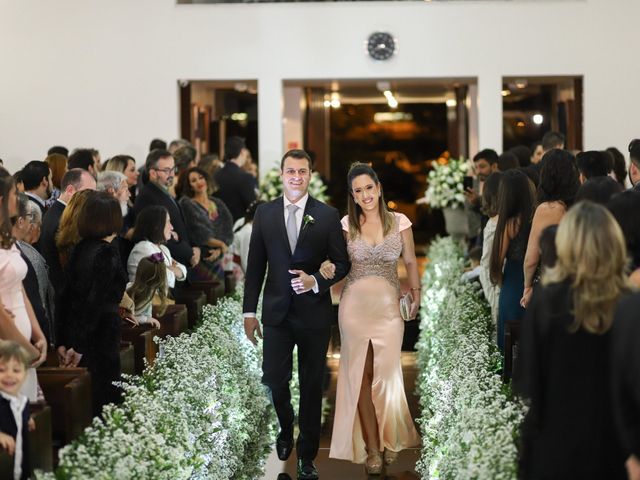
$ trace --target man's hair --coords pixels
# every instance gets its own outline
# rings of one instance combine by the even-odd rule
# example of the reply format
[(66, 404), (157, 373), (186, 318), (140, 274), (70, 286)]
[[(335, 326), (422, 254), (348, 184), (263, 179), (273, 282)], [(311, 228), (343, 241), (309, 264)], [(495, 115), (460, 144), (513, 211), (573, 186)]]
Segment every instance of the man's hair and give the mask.
[(93, 149), (84, 148), (80, 148), (74, 150), (69, 157), (68, 164), (67, 163), (68, 169), (80, 168), (89, 171), (89, 167), (94, 167)]
[(282, 171), (284, 167), (284, 163), (287, 158), (302, 159), (306, 159), (308, 162), (310, 172), (313, 168), (313, 162), (311, 156), (305, 151), (301, 149), (294, 149), (286, 152), (282, 158), (280, 166)]
[(67, 186), (71, 185), (77, 190), (80, 186), (82, 179), (83, 172), (87, 172), (86, 170), (79, 168), (74, 168), (67, 171), (62, 178), (61, 183), (61, 191), (65, 192)]
[(496, 151), (492, 149), (484, 149), (477, 153), (473, 158), (474, 163), (484, 159), (491, 165), (492, 165), (498, 162), (499, 157)]
[(173, 158), (172, 154), (168, 150), (160, 149), (156, 149), (148, 153), (145, 164), (145, 168), (147, 172), (157, 167), (158, 161), (162, 158), (170, 157)]
[(27, 207), (27, 213), (31, 215), (29, 222), (32, 224), (42, 224), (42, 212), (39, 206), (32, 200), (28, 200)]
[(531, 160), (532, 152), (527, 146), (523, 145), (517, 145), (509, 150), (508, 152), (514, 154), (518, 159), (520, 167), (525, 167), (531, 164)]
[(497, 164), (498, 166), (498, 170), (502, 172), (512, 169), (519, 168), (520, 164), (517, 156), (513, 153), (509, 152), (506, 152), (499, 156)]
[(542, 139), (542, 147), (545, 152), (555, 148), (562, 149), (564, 146), (565, 141), (565, 137), (562, 133), (555, 131), (552, 131), (545, 133)]
[(630, 157), (630, 161), (634, 163), (636, 167), (640, 168), (640, 139), (635, 139), (630, 142), (628, 149)]
[(69, 151), (66, 147), (62, 146), (53, 146), (47, 151), (47, 156), (54, 154), (60, 154), (65, 156), (66, 157), (70, 156), (69, 155)]
[(578, 153), (576, 159), (578, 169), (587, 180), (593, 177), (604, 176), (608, 175), (613, 167), (612, 157), (600, 151), (596, 151), (592, 150)]
[(152, 151), (157, 149), (166, 150), (167, 148), (167, 144), (164, 140), (156, 138), (150, 142), (149, 151)]
[(107, 191), (110, 187), (115, 194), (120, 188), (123, 181), (126, 181), (126, 177), (123, 173), (116, 171), (111, 170), (107, 171), (99, 172), (97, 178), (97, 191)]
[(225, 162), (236, 158), (241, 154), (242, 149), (246, 148), (245, 140), (240, 137), (236, 136), (232, 136), (225, 141), (224, 152), (224, 158)]
[(41, 183), (43, 178), (48, 178), (50, 172), (50, 168), (44, 161), (34, 160), (27, 163), (20, 173), (24, 184), (25, 191), (29, 191), (37, 188)]
[(25, 217), (28, 213), (28, 208), (29, 196), (23, 193), (17, 193), (17, 215), (20, 219), (20, 217)]
[(188, 140), (184, 139), (175, 139), (170, 142), (168, 149), (170, 150), (174, 148), (175, 147), (176, 149), (185, 146), (191, 145), (191, 144)]

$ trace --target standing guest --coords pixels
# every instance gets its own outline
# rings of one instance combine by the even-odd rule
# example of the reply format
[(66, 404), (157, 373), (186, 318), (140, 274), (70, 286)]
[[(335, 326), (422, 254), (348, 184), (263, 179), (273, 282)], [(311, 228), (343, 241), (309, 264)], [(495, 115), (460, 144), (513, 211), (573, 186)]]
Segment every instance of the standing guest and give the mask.
[(188, 140), (184, 139), (176, 139), (171, 141), (169, 145), (168, 150), (172, 155), (180, 148), (184, 146), (192, 146), (192, 145)]
[(464, 193), (466, 198), (465, 207), (465, 211), (467, 215), (468, 227), (471, 238), (475, 238), (481, 230), (482, 226), (481, 207), (481, 194), (484, 182), (489, 175), (498, 170), (498, 153), (491, 149), (484, 149), (476, 154), (473, 158), (474, 171), (476, 176), (472, 187), (467, 189)]
[(610, 393), (611, 329), (615, 307), (621, 296), (630, 290), (626, 276), (626, 252), (623, 235), (611, 214), (602, 206), (588, 202), (581, 202), (569, 210), (558, 227), (556, 241), (558, 258), (555, 267), (544, 272), (541, 288), (536, 291), (522, 326), (519, 361), (515, 381), (516, 390), (531, 402), (522, 427), (522, 443), (520, 463), (521, 479), (555, 478), (596, 479), (626, 479), (624, 469), (625, 455), (617, 439)]
[(22, 178), (22, 170), (15, 172), (13, 176), (16, 188), (17, 193), (23, 193), (25, 192), (23, 179)]
[(140, 174), (136, 168), (136, 163), (134, 158), (128, 155), (116, 155), (107, 161), (104, 166), (103, 171), (115, 171), (123, 173), (126, 177), (131, 198), (128, 203), (131, 208), (135, 200), (135, 196), (137, 192), (138, 179)]
[(640, 288), (640, 223), (637, 217), (637, 212), (640, 211), (640, 193), (636, 189), (632, 189), (613, 196), (606, 205), (618, 223), (623, 232), (629, 257), (629, 261), (628, 266), (631, 273), (630, 279), (633, 284)]
[(97, 149), (91, 149), (92, 156), (94, 161), (94, 168), (96, 172), (96, 173), (102, 170), (101, 156), (100, 153)]
[(120, 233), (126, 238), (131, 238), (133, 231), (133, 222), (131, 216), (129, 216), (129, 207), (130, 193), (127, 178), (124, 173), (113, 170), (98, 172), (97, 183), (97, 191), (104, 191), (117, 199), (120, 205), (123, 218), (123, 229)]
[(259, 200), (255, 200), (249, 207), (246, 212), (244, 217), (236, 221), (233, 227), (233, 243), (231, 247), (231, 251), (234, 257), (234, 262), (240, 265), (242, 272), (246, 273), (250, 241), (253, 221), (257, 207), (266, 202)]
[(526, 175), (518, 170), (509, 170), (503, 174), (498, 191), (498, 197), (497, 222), (491, 251), (490, 264), (490, 279), (493, 284), (500, 287), (498, 311), (498, 320), (497, 337), (499, 350), (504, 352), (504, 344), (505, 322), (510, 321), (519, 321), (524, 314), (524, 310), (520, 305), (523, 289), (523, 264), (535, 206), (535, 193), (533, 185)]
[(616, 147), (610, 147), (605, 150), (611, 156), (613, 167), (613, 171), (612, 171), (614, 179), (624, 188), (626, 188), (626, 184), (627, 172), (626, 162), (623, 154)]
[(531, 146), (531, 159), (530, 163), (535, 165), (536, 164), (540, 162), (544, 153), (541, 140), (537, 142), (534, 142)]
[(150, 152), (156, 149), (166, 150), (167, 148), (167, 142), (161, 139), (155, 138), (150, 142), (149, 151)]
[(30, 245), (34, 245), (38, 244), (41, 235), (42, 221), (42, 217), (41, 212), (37, 204), (31, 200), (28, 200), (28, 204), (27, 211), (28, 209), (27, 218), (29, 221), (29, 227), (25, 235), (24, 241)]
[(614, 179), (609, 176), (593, 176), (584, 182), (580, 187), (577, 192), (575, 200), (577, 202), (587, 200), (604, 205), (606, 205), (612, 196), (623, 191), (623, 187)]
[(543, 137), (541, 142), (542, 144), (543, 156), (549, 151), (553, 149), (558, 149), (562, 150), (565, 146), (565, 137), (562, 133), (554, 131), (550, 131), (545, 133)]
[(16, 342), (1, 340), (0, 345), (0, 450), (5, 450), (13, 459), (13, 472), (12, 479), (17, 480), (26, 480), (31, 478), (31, 464), (29, 456), (29, 431), (35, 430), (35, 424), (29, 415), (28, 398), (20, 392), (26, 380), (30, 361), (28, 353)]
[(219, 169), (223, 167), (223, 163), (219, 158), (217, 154), (209, 154), (203, 156), (199, 162), (197, 166), (206, 171), (209, 176), (209, 178), (213, 180), (215, 174)]
[(42, 222), (41, 237), (38, 243), (38, 248), (46, 261), (49, 269), (49, 277), (52, 285), (56, 291), (62, 287), (63, 279), (62, 267), (60, 263), (60, 259), (55, 237), (59, 227), (62, 214), (66, 206), (77, 192), (84, 190), (95, 190), (96, 186), (96, 181), (86, 170), (80, 169), (71, 169), (66, 172), (61, 181), (61, 195), (51, 206), (43, 217)]
[(629, 165), (629, 178), (632, 185), (635, 190), (640, 190), (640, 139), (635, 139), (630, 142), (628, 147), (630, 164)]
[(43, 214), (46, 212), (46, 201), (50, 198), (52, 189), (53, 188), (50, 168), (44, 161), (30, 161), (21, 171), (21, 178), (24, 184), (25, 193), (34, 201), (38, 204)]
[(510, 152), (505, 152), (499, 156), (497, 164), (497, 171), (504, 172), (511, 169), (515, 169), (521, 166), (518, 158), (514, 153)]
[[(51, 318), (48, 311), (48, 291), (50, 286), (47, 274), (46, 263), (37, 250), (25, 241), (29, 234), (31, 227), (29, 204), (31, 202), (25, 194), (18, 194), (18, 205), (17, 214), (13, 221), (13, 228), (12, 232), (21, 255), (27, 266), (27, 272), (23, 282), (23, 286), (40, 327), (45, 337), (51, 340)], [(37, 205), (36, 210), (40, 213)]]
[(482, 195), (483, 211), (489, 218), (485, 226), (483, 233), (483, 241), (482, 254), (480, 262), (480, 280), (485, 297), (490, 305), (493, 323), (497, 325), (499, 295), (500, 295), (500, 289), (499, 285), (492, 283), (490, 277), (490, 263), (495, 232), (497, 225), (499, 205), (498, 200), (499, 188), (501, 180), (504, 175), (500, 172), (493, 172), (486, 180), (484, 186)]
[(120, 379), (120, 363), (121, 321), (118, 307), (125, 291), (127, 276), (121, 264), (118, 249), (111, 243), (122, 227), (122, 217), (119, 203), (114, 197), (104, 192), (89, 192), (84, 206), (79, 213), (78, 228), (81, 240), (73, 249), (65, 269), (66, 282), (62, 294), (62, 311), (60, 315), (61, 323), (57, 340), (60, 356), (65, 359), (67, 365), (87, 367), (91, 375), (92, 395), (94, 414), (99, 416), (105, 404), (120, 401), (120, 390), (112, 383)]
[(98, 169), (95, 164), (94, 151), (93, 149), (81, 148), (73, 151), (69, 158), (67, 165), (69, 170), (76, 168), (83, 169), (87, 171), (95, 178), (97, 175)]
[[(303, 150), (291, 150), (284, 154), (281, 162), (284, 196), (263, 205), (257, 210), (254, 220), (244, 294), (243, 312), (245, 333), (252, 343), (257, 344), (256, 335), (262, 337), (260, 325), (256, 317), (257, 306), (265, 277), (262, 314), (264, 329), (263, 382), (269, 390), (281, 428), (276, 440), (276, 449), (279, 460), (287, 460), (293, 450), (294, 418), (289, 385), (292, 374), (292, 354), (295, 344), (298, 348), (300, 396), (298, 421), (300, 433), (296, 442), (298, 480), (318, 480), (318, 472), (313, 462), (319, 449), (321, 423), (322, 383), (330, 334), (332, 311), (329, 287), (345, 276), (349, 268), (349, 260), (337, 210), (307, 195), (312, 166), (309, 156)], [(328, 281), (320, 274), (319, 269), (326, 258), (335, 263), (334, 280)]]
[(528, 240), (524, 262), (524, 290), (521, 301), (522, 308), (526, 308), (531, 296), (540, 258), (539, 241), (540, 234), (547, 226), (559, 224), (566, 211), (573, 203), (580, 184), (574, 157), (567, 150), (553, 149), (546, 153), (543, 158), (537, 197), (538, 203), (531, 227), (531, 231)]
[(12, 235), (11, 219), (17, 215), (17, 204), (16, 191), (12, 176), (5, 170), (0, 167), (0, 300), (2, 304), (2, 313), (11, 312), (13, 319), (13, 325), (4, 325), (11, 332), (11, 336), (3, 339), (18, 341), (31, 354), (37, 359), (31, 366), (27, 373), (27, 378), (21, 390), (32, 402), (37, 401), (37, 382), (35, 368), (44, 362), (47, 352), (47, 341), (39, 325), (22, 283), (27, 273), (27, 265), (22, 258)]
[(190, 280), (223, 279), (224, 274), (216, 260), (227, 254), (228, 248), (233, 240), (233, 219), (225, 204), (218, 198), (210, 197), (210, 179), (205, 171), (197, 167), (193, 167), (184, 172), (179, 182), (179, 189), (184, 195), (179, 202), (185, 221), (192, 242), (200, 247), (203, 253), (200, 264), (190, 272)]
[(68, 158), (69, 154), (69, 150), (66, 147), (62, 146), (54, 146), (48, 149), (47, 155), (58, 154), (62, 155)]
[(167, 276), (168, 270), (164, 263), (164, 255), (161, 253), (156, 253), (146, 257), (142, 258), (138, 264), (134, 280), (132, 283), (128, 284), (126, 292), (133, 302), (134, 305), (133, 318), (138, 324), (149, 324), (156, 328), (160, 328), (160, 323), (157, 319), (153, 317), (153, 305), (154, 299), (158, 299), (158, 315), (163, 315), (166, 310), (168, 289)]
[(192, 267), (200, 263), (201, 252), (199, 247), (191, 245), (187, 229), (180, 209), (174, 198), (169, 194), (169, 189), (173, 184), (176, 170), (173, 157), (168, 151), (156, 149), (149, 153), (146, 162), (146, 169), (149, 174), (149, 182), (141, 191), (137, 197), (133, 208), (134, 218), (146, 207), (152, 205), (163, 205), (169, 213), (175, 234), (167, 243), (171, 255), (179, 263)]
[(179, 178), (181, 173), (191, 168), (196, 166), (197, 150), (193, 146), (189, 145), (185, 145), (177, 149), (173, 154), (175, 162), (177, 169), (177, 174)]
[(170, 251), (166, 246), (166, 242), (172, 238), (173, 228), (168, 211), (165, 207), (158, 205), (151, 205), (143, 209), (136, 219), (132, 240), (135, 244), (127, 260), (127, 269), (129, 282), (134, 282), (137, 269), (141, 259), (158, 253), (163, 256), (167, 271), (167, 283), (169, 288), (174, 288), (176, 281), (182, 281), (186, 279), (187, 271), (186, 267), (172, 258)]
[(231, 213), (234, 222), (243, 216), (250, 204), (256, 199), (255, 180), (253, 176), (242, 169), (247, 161), (248, 153), (244, 140), (239, 137), (230, 137), (225, 143), (225, 163), (223, 167), (217, 171), (214, 179), (219, 188), (215, 195), (223, 201)]
[[(80, 214), (84, 207), (89, 197), (95, 190), (84, 190), (74, 194), (62, 214), (55, 238), (56, 251), (58, 255), (58, 261), (63, 269), (67, 264), (73, 248), (80, 242), (81, 238), (79, 231), (79, 222)], [(64, 285), (64, 275), (59, 287), (62, 289)]]
[(65, 155), (57, 154), (50, 154), (44, 159), (51, 171), (51, 180), (53, 186), (50, 197), (47, 201), (47, 208), (61, 195), (61, 180), (67, 170), (67, 158)]
[(576, 162), (579, 173), (579, 178), (581, 185), (590, 178), (609, 175), (613, 168), (613, 165), (610, 156), (604, 152), (598, 151), (585, 151), (577, 154), (576, 158)]
[(510, 153), (514, 154), (518, 159), (519, 165), (521, 167), (525, 167), (529, 166), (532, 162), (531, 163), (532, 152), (527, 146), (523, 145), (517, 145), (509, 150), (509, 154)]

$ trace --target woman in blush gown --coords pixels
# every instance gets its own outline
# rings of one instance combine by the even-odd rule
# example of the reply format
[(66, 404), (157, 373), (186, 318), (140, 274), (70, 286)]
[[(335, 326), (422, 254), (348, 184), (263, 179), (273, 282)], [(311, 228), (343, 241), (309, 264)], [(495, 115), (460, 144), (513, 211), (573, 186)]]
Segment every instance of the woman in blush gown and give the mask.
[[(418, 311), (420, 294), (419, 281), (411, 224), (405, 215), (387, 211), (380, 183), (375, 172), (367, 164), (355, 163), (348, 173), (349, 197), (349, 214), (342, 222), (352, 266), (347, 277), (339, 308), (339, 321), (341, 336), (341, 353), (338, 377), (337, 396), (330, 457), (365, 464), (368, 474), (380, 474), (384, 463), (388, 465), (394, 462), (400, 450), (419, 445), (420, 439), (410, 414), (405, 394), (401, 364), (401, 349), (404, 327), (399, 308), (400, 287), (397, 272), (398, 259), (402, 256), (406, 266), (413, 297), (410, 314), (413, 319)], [(322, 276), (332, 276), (332, 264), (326, 263), (321, 270)]]

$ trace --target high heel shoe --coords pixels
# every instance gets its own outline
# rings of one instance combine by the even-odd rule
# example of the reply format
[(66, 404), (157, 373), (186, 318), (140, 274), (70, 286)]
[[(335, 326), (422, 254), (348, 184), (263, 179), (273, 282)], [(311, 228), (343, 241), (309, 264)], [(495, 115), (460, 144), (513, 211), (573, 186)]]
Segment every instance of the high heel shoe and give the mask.
[(368, 475), (378, 475), (381, 473), (383, 465), (383, 457), (382, 453), (378, 451), (369, 452), (368, 453), (365, 465), (366, 470)]
[(399, 454), (398, 452), (392, 451), (388, 449), (386, 449), (385, 448), (383, 458), (384, 456), (384, 464), (388, 466), (391, 465), (396, 462), (397, 459)]

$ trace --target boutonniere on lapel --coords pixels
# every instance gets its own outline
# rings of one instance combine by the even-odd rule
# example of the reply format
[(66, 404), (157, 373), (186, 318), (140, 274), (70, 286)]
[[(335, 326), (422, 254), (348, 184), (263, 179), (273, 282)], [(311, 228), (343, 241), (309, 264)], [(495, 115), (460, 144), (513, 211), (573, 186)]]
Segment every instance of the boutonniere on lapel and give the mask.
[(308, 224), (312, 225), (315, 223), (315, 219), (311, 215), (307, 214), (303, 217), (303, 228), (305, 228)]

